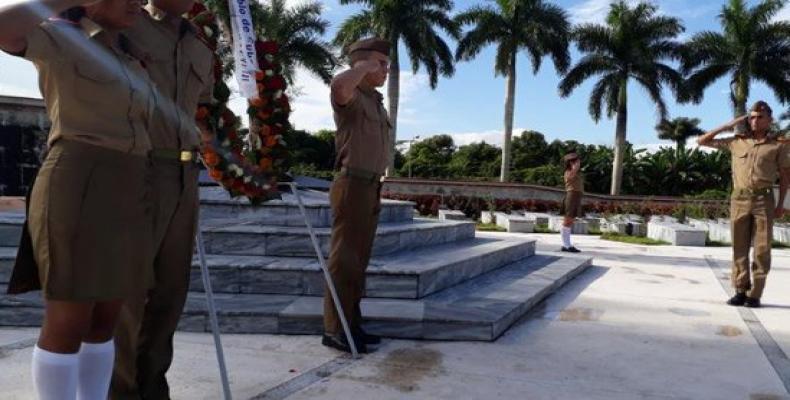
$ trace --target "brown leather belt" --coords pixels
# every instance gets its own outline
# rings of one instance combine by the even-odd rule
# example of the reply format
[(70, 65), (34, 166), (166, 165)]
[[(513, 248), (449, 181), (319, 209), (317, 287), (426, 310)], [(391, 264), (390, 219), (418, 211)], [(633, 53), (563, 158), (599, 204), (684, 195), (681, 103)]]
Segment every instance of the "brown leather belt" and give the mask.
[(199, 155), (200, 155), (198, 151), (177, 150), (171, 149), (154, 149), (150, 152), (152, 158), (159, 160), (179, 162), (186, 163), (195, 163), (199, 162)]
[(773, 188), (763, 188), (761, 189), (734, 189), (732, 193), (732, 197), (753, 197), (762, 196), (766, 195), (773, 194)]
[(342, 167), (340, 171), (336, 173), (336, 177), (349, 177), (365, 181), (374, 182), (379, 183), (381, 180), (382, 175), (380, 174), (365, 170), (354, 168), (346, 167)]

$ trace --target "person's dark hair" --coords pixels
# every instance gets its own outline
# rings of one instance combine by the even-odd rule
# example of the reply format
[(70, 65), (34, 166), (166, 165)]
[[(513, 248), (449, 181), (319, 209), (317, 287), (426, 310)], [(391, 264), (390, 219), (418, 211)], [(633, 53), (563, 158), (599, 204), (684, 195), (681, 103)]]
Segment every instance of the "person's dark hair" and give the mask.
[(68, 9), (62, 12), (59, 16), (63, 19), (70, 21), (70, 22), (79, 23), (82, 18), (85, 17), (86, 13), (85, 7), (80, 6), (76, 6)]

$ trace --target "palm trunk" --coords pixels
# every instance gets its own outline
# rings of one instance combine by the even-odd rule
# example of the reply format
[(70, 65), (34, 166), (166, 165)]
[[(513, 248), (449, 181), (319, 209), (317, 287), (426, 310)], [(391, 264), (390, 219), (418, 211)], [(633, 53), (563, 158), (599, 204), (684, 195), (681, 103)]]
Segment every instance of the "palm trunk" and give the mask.
[(508, 182), (510, 173), (511, 144), (514, 114), (515, 88), (516, 78), (516, 54), (514, 51), (511, 56), (509, 68), (506, 79), (506, 91), (504, 121), (504, 138), (502, 152), (502, 161), (500, 179), (501, 182)]
[[(746, 114), (746, 104), (748, 97), (748, 78), (742, 75), (738, 75), (731, 89), (733, 90), (733, 96), (734, 117), (736, 118)], [(736, 133), (742, 133), (747, 131), (746, 121), (736, 127)]]
[(389, 160), (389, 165), (386, 172), (386, 176), (393, 176), (395, 172), (395, 167), (394, 163), (396, 148), (397, 124), (399, 99), (399, 91), (400, 73), (398, 51), (398, 43), (397, 39), (391, 39), (392, 46), (391, 50), (390, 59), (388, 85), (388, 109), (391, 123), (390, 138), (390, 146), (391, 156)]
[(622, 184), (623, 166), (625, 149), (625, 145), (627, 122), (627, 80), (624, 80), (621, 84), (618, 100), (614, 157), (611, 188), (610, 195), (620, 195)]

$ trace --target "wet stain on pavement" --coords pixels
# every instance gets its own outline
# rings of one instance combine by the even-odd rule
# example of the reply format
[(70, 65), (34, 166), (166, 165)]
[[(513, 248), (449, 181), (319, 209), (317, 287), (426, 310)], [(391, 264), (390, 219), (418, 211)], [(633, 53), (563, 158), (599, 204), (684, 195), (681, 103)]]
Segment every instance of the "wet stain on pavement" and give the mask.
[(438, 377), (443, 371), (441, 366), (443, 361), (443, 354), (437, 350), (421, 347), (416, 348), (404, 348), (395, 350), (388, 354), (385, 359), (376, 363), (377, 374), (371, 377), (342, 376), (345, 378), (362, 382), (388, 386), (405, 393), (417, 391), (419, 387), (418, 383), (424, 378)]
[(740, 328), (734, 326), (724, 325), (725, 326), (720, 326), (716, 334), (721, 336), (730, 337), (734, 337), (742, 335), (743, 333)]
[(705, 311), (691, 309), (681, 308), (670, 308), (669, 311), (674, 314), (682, 316), (699, 317), (710, 316), (710, 313)]
[(686, 281), (690, 284), (697, 285), (701, 284), (701, 282), (693, 279), (686, 279)]
[(599, 310), (590, 308), (570, 308), (572, 309), (567, 309), (560, 312), (559, 319), (561, 321), (567, 321), (571, 322), (580, 321), (598, 321), (603, 314), (603, 310)]

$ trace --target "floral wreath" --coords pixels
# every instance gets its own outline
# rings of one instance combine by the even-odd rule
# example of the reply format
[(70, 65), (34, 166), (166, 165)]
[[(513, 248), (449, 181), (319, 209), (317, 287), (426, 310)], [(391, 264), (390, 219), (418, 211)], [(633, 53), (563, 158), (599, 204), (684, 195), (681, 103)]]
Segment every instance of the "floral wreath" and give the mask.
[(213, 136), (212, 140), (205, 140), (201, 150), (202, 156), (210, 176), (228, 191), (232, 197), (246, 196), (254, 205), (280, 196), (277, 187), (278, 179), (283, 176), (288, 154), (282, 134), (291, 128), (289, 122), (290, 106), (285, 90), (287, 85), (281, 74), (281, 66), (275, 61), (279, 50), (277, 42), (257, 40), (255, 45), (258, 58), (259, 71), (255, 72), (259, 96), (248, 101), (248, 113), (250, 120), (250, 130), (241, 129), (241, 121), (227, 106), (231, 92), (223, 78), (224, 68), (221, 58), (217, 53), (220, 31), (216, 15), (197, 1), (186, 17), (198, 27), (198, 36), (214, 53), (214, 71), (215, 85), (213, 90), (214, 104), (200, 106), (196, 113), (196, 120), (208, 128)]

